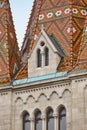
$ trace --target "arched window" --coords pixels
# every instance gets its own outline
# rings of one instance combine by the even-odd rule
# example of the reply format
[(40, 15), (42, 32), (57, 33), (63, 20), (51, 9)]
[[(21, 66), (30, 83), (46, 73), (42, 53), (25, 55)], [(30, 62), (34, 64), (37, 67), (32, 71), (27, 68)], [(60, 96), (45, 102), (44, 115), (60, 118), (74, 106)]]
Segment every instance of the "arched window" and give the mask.
[(47, 130), (54, 130), (54, 123), (53, 110), (51, 109), (49, 109), (47, 113)]
[(45, 66), (48, 66), (49, 64), (49, 50), (46, 46), (45, 51)]
[(65, 107), (61, 107), (59, 110), (59, 130), (66, 130), (66, 111)]
[(37, 52), (37, 67), (41, 67), (42, 65), (42, 57), (40, 49), (38, 49)]
[(28, 113), (26, 112), (23, 117), (23, 130), (30, 130), (30, 118), (29, 120), (30, 117)]
[(35, 130), (42, 130), (42, 121), (41, 116), (41, 112), (38, 110), (35, 114)]

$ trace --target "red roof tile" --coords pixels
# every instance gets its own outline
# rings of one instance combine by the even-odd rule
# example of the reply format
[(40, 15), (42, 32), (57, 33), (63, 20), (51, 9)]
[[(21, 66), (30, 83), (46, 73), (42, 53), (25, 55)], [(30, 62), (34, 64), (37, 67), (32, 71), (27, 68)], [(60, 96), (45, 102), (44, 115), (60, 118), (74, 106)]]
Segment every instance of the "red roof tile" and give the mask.
[(17, 70), (19, 67), (20, 61), (20, 57), (18, 45), (17, 41), (14, 27), (13, 23), (12, 16), (10, 8), (10, 5), (8, 0), (0, 0), (0, 83), (10, 82), (13, 77), (17, 71)]
[[(34, 39), (34, 36), (39, 34), (42, 25), (43, 23), (44, 28), (48, 35), (49, 35), (53, 34), (56, 38), (61, 46), (64, 50), (66, 54), (66, 57), (62, 60), (58, 69), (59, 71), (72, 70), (75, 65), (77, 62), (77, 58), (79, 53), (82, 36), (83, 32), (86, 15), (87, 11), (86, 10), (87, 6), (87, 2), (82, 0), (79, 1), (75, 0), (66, 2), (68, 1), (66, 0), (51, 0), (53, 1), (47, 0), (39, 0), (37, 3), (37, 0), (35, 0), (30, 20), (28, 25), (25, 37), (22, 48), (23, 51), (25, 40), (28, 36), (31, 39)], [(28, 43), (28, 45), (25, 50), (25, 54), (26, 52), (28, 54), (32, 48), (34, 42), (31, 42), (31, 40)], [(30, 36), (30, 29), (31, 25), (33, 29), (31, 34), (32, 38)], [(35, 25), (31, 24), (32, 19), (34, 19)], [(35, 19), (33, 18), (34, 14), (36, 16)], [(39, 5), (38, 7), (38, 2), (40, 2)], [(37, 10), (38, 8), (38, 12)], [(37, 20), (38, 18), (38, 22)]]

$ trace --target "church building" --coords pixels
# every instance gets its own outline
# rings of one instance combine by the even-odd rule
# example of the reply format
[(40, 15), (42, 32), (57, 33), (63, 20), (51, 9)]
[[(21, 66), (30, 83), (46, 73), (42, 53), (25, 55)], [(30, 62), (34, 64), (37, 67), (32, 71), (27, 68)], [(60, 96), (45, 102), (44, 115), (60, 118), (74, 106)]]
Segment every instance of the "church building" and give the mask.
[(0, 130), (87, 130), (87, 0), (34, 0), (32, 9), (22, 45), (21, 50), (19, 50), (13, 19), (9, 0), (0, 0)]

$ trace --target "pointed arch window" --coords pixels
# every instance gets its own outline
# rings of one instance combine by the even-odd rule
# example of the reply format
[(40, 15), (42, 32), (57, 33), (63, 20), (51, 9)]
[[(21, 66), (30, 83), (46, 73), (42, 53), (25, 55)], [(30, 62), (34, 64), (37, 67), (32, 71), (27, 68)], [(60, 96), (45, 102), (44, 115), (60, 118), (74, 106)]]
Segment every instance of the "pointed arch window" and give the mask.
[(49, 109), (47, 113), (47, 130), (54, 130), (54, 123), (53, 110), (51, 109)]
[(45, 66), (48, 66), (49, 64), (49, 50), (46, 46), (45, 51)]
[(42, 65), (42, 57), (41, 50), (39, 48), (37, 51), (37, 67), (41, 67)]
[(65, 107), (61, 107), (59, 110), (59, 130), (66, 130), (66, 111)]
[(41, 116), (41, 112), (38, 110), (35, 114), (35, 130), (42, 130), (42, 121)]
[(23, 130), (30, 130), (30, 115), (26, 112), (23, 117)]

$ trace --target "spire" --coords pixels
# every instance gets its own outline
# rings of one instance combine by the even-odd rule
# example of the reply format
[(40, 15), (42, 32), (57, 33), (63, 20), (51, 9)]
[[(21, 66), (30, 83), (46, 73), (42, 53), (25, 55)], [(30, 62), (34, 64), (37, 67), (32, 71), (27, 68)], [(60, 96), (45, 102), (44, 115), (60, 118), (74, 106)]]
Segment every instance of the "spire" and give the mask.
[[(31, 14), (29, 20), (25, 35), (23, 43), (21, 50), (22, 60), (22, 62), (25, 62), (27, 58), (29, 48), (31, 50), (32, 43), (31, 40), (32, 42), (32, 38), (33, 39), (36, 28), (38, 21), (38, 17), (42, 3), (42, 0), (34, 0)], [(31, 44), (29, 43), (31, 42)]]
[(85, 21), (87, 12), (87, 4), (86, 0), (34, 0), (34, 4), (30, 19), (27, 28), (26, 33), (23, 44), (22, 49), (22, 61), (24, 60), (25, 64), (26, 62), (27, 56), (30, 51), (31, 51), (33, 46), (35, 43), (35, 37), (39, 37), (38, 36), (40, 33), (42, 24), (46, 32), (49, 36), (51, 35), (55, 38), (57, 42), (61, 47), (64, 52), (65, 56), (62, 60), (59, 67), (58, 66), (58, 71), (68, 71), (72, 70), (75, 65), (77, 61), (82, 37), (84, 26)]
[(18, 45), (15, 32), (13, 23), (11, 11), (10, 6), (10, 4), (8, 0), (0, 0), (0, 83), (6, 83), (10, 82), (12, 78), (13, 78), (16, 73), (16, 72), (19, 68), (20, 58), (19, 52)]
[[(33, 32), (35, 36), (39, 34), (42, 25), (42, 23), (44, 27), (47, 34), (51, 35), (51, 34), (55, 36), (61, 46), (64, 50), (66, 54), (66, 56), (68, 56), (70, 60), (69, 62), (71, 62), (73, 68), (73, 63), (74, 65), (77, 59), (79, 49), (81, 41), (81, 37), (83, 32), (84, 24), (86, 16), (87, 11), (86, 10), (87, 6), (87, 2), (82, 0), (75, 0), (70, 1), (64, 0), (45, 0), (39, 0), (38, 4), (37, 1), (35, 0), (34, 2), (36, 7), (38, 7), (39, 13), (37, 13), (37, 17), (35, 18), (36, 20), (38, 16), (38, 22), (37, 19), (34, 25), (31, 24), (33, 29)], [(34, 8), (32, 15), (31, 13), (31, 17), (30, 22), (33, 17), (33, 14), (36, 13), (36, 9)], [(27, 50), (31, 47), (31, 45), (30, 41), (28, 41), (29, 45), (26, 50)], [(28, 25), (27, 30), (30, 30), (29, 26)], [(25, 40), (26, 38), (28, 36), (25, 36)], [(39, 7), (36, 5), (38, 5), (39, 2)], [(23, 45), (24, 46), (25, 42)], [(28, 51), (24, 51), (26, 52)], [(37, 26), (34, 26), (35, 25)], [(22, 49), (23, 51), (23, 48)]]

